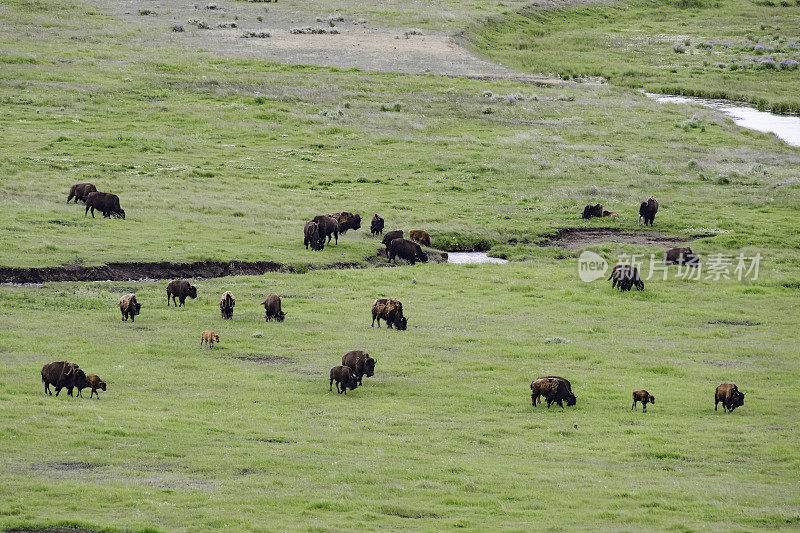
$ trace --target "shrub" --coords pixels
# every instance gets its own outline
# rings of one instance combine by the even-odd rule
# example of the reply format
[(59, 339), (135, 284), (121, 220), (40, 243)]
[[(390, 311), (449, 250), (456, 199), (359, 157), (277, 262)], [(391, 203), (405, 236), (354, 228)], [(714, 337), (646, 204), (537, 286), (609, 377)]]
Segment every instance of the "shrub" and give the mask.
[(182, 25), (178, 24), (174, 24), (171, 26), (171, 30), (174, 32), (184, 32), (184, 29)]
[(139, 15), (144, 16), (152, 15), (156, 15), (156, 13), (148, 9), (140, 9), (139, 11)]
[(674, 53), (683, 54), (686, 52), (686, 48), (680, 44), (677, 44), (673, 46), (673, 49)]
[(249, 31), (244, 33), (241, 38), (269, 38), (271, 33), (267, 32), (261, 32)]

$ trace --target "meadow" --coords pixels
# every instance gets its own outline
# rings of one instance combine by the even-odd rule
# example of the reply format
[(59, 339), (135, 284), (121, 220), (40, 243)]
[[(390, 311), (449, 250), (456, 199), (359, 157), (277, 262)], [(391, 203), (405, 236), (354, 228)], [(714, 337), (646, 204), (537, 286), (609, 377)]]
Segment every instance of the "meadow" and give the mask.
[[(179, 309), (165, 306), (166, 280), (0, 286), (0, 530), (77, 527), (89, 531), (441, 529), (578, 530), (794, 530), (800, 520), (798, 433), (794, 408), (800, 400), (796, 343), (800, 248), (797, 226), (800, 152), (767, 135), (744, 130), (710, 110), (652, 102), (630, 86), (574, 80), (551, 86), (278, 64), (184, 49), (166, 27), (124, 24), (95, 6), (46, 0), (10, 0), (0, 5), (0, 235), (0, 267), (35, 267), (130, 261), (270, 260), (297, 267), (298, 273), (196, 280), (200, 296)], [(645, 292), (616, 293), (604, 278), (588, 284), (578, 280), (578, 250), (542, 245), (559, 229), (574, 227), (683, 238), (700, 254), (763, 254), (758, 280), (647, 280)], [(374, 212), (386, 217), (387, 229), (425, 228), (441, 250), (485, 248), (512, 261), (504, 265), (424, 265), (343, 270), (323, 269), (339, 262), (363, 263), (380, 247), (367, 228)], [(67, 359), (109, 382), (100, 399), (43, 396), (39, 372), (43, 363)], [(313, 215), (342, 210), (359, 212), (365, 224), (319, 254), (302, 248), (302, 224)], [(376, 375), (345, 397), (328, 391), (328, 371), (348, 349), (365, 349), (377, 360)], [(65, 204), (69, 185), (85, 180), (120, 196), (126, 220), (85, 217), (83, 206)], [(548, 373), (570, 378), (579, 402), (566, 409), (530, 406), (530, 381)], [(370, 328), (371, 301), (387, 295), (403, 300), (409, 331)], [(713, 411), (714, 388), (731, 380), (747, 393), (745, 405), (729, 415)], [(594, 241), (589, 247), (613, 263), (618, 254), (661, 254), (664, 247)], [(661, 201), (654, 231), (636, 226), (637, 204), (652, 193)], [(260, 303), (270, 291), (283, 296), (284, 323), (265, 323)], [(135, 323), (121, 321), (117, 300), (132, 291), (144, 306)], [(585, 204), (600, 202), (621, 215), (620, 220), (578, 218)], [(643, 387), (657, 398), (646, 414), (630, 409), (632, 391)], [(218, 298), (231, 289), (238, 301), (232, 322), (219, 318)], [(452, 1), (455, 21), (472, 20), (479, 7)], [(403, 6), (390, 4), (386, 24), (412, 20)], [(212, 351), (198, 347), (205, 328), (222, 336)], [(792, 94), (783, 84), (774, 86), (782, 99)]]

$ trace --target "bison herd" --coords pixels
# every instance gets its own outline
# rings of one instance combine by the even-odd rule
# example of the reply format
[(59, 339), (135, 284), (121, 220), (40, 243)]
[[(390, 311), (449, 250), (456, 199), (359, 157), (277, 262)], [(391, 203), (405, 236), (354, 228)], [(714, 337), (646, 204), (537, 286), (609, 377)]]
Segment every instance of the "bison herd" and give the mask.
[(44, 385), (44, 389), (45, 395), (52, 395), (49, 385), (53, 385), (57, 396), (62, 388), (66, 388), (69, 396), (73, 396), (73, 389), (77, 389), (77, 396), (82, 397), (82, 390), (87, 387), (92, 389), (90, 398), (96, 394), (99, 400), (98, 389), (106, 392), (106, 383), (94, 374), (86, 375), (84, 371), (80, 369), (76, 363), (69, 361), (62, 361), (45, 364), (41, 370), (41, 378)]
[(99, 192), (94, 184), (88, 183), (78, 183), (71, 186), (68, 196), (67, 203), (74, 199), (75, 203), (82, 201), (85, 205), (85, 215), (91, 211), (92, 218), (95, 218), (94, 214), (95, 210), (101, 212), (106, 219), (111, 217), (125, 219), (125, 212), (120, 206), (119, 197), (111, 193)]
[[(652, 227), (659, 205), (657, 200), (651, 195), (648, 199), (640, 204), (639, 211), (639, 225), (649, 225)], [(618, 214), (614, 212), (605, 210), (603, 204), (598, 204), (592, 205), (586, 205), (582, 213), (582, 219), (589, 219), (595, 217), (610, 217), (618, 219), (620, 218)]]

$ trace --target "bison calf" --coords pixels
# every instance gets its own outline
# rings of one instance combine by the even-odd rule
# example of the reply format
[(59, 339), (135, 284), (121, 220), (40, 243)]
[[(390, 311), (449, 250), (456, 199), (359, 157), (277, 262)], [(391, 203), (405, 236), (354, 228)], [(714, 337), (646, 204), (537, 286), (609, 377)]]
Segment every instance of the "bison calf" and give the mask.
[(220, 301), (220, 305), (221, 317), (224, 319), (232, 319), (234, 307), (235, 307), (235, 299), (231, 291), (227, 291), (222, 294)]
[(99, 389), (106, 392), (106, 383), (100, 379), (97, 375), (86, 375), (86, 381), (85, 386), (78, 389), (78, 396), (82, 397), (82, 389), (88, 387), (92, 389), (90, 394), (90, 398), (96, 394), (99, 400), (99, 393), (96, 391)]
[(325, 243), (324, 238), (320, 233), (319, 224), (313, 221), (309, 221), (305, 223), (304, 232), (304, 244), (307, 250), (311, 246), (312, 251), (320, 251), (324, 249), (324, 245)]
[(127, 321), (130, 316), (131, 321), (135, 323), (135, 316), (140, 314), (141, 305), (137, 302), (135, 294), (130, 293), (121, 297), (119, 301), (119, 307), (121, 311), (123, 321)]
[(722, 403), (724, 412), (732, 412), (735, 408), (743, 405), (745, 393), (739, 391), (736, 384), (729, 382), (720, 384), (716, 389), (715, 394), (715, 412), (717, 409), (718, 403)]
[(636, 410), (637, 402), (641, 402), (643, 406), (643, 412), (646, 412), (646, 407), (647, 403), (654, 404), (656, 399), (645, 390), (638, 390), (633, 392), (632, 396), (633, 398), (632, 410)]
[[(193, 299), (197, 298), (197, 291), (196, 287), (191, 285), (187, 280), (173, 280), (168, 283), (166, 290), (168, 307), (170, 303), (170, 296), (172, 299), (172, 303), (176, 306), (185, 306), (185, 300), (187, 296)], [(177, 297), (179, 301), (179, 305), (175, 303), (175, 298)]]
[(262, 303), (265, 307), (265, 320), (268, 322), (273, 319), (279, 322), (283, 321), (286, 315), (281, 309), (281, 298), (274, 293), (267, 296), (267, 297)]
[(372, 358), (366, 352), (358, 350), (346, 352), (342, 359), (342, 365), (350, 368), (357, 379), (359, 385), (361, 385), (363, 376), (373, 377), (376, 361)]
[(371, 221), (370, 229), (373, 237), (380, 234), (381, 235), (383, 234), (384, 224), (384, 219), (377, 214), (375, 214)]
[(200, 347), (202, 348), (205, 343), (209, 348), (209, 349), (213, 349), (214, 342), (219, 343), (220, 341), (219, 335), (213, 331), (207, 330), (201, 333), (201, 340)]
[(330, 369), (330, 382), (329, 391), (332, 391), (332, 387), (335, 380), (338, 394), (346, 393), (347, 388), (354, 391), (358, 385), (358, 381), (355, 375), (353, 375), (351, 368), (347, 366), (336, 366)]
[(656, 213), (657, 213), (659, 205), (656, 199), (651, 195), (647, 201), (641, 203), (639, 210), (639, 224), (647, 226), (648, 224), (652, 227)]
[(662, 261), (665, 264), (675, 264), (693, 267), (698, 267), (700, 256), (694, 253), (691, 248), (687, 246), (688, 247), (679, 247), (666, 250), (664, 253)]
[(431, 240), (430, 235), (426, 232), (422, 230), (409, 230), (409, 239), (421, 245), (431, 247)]

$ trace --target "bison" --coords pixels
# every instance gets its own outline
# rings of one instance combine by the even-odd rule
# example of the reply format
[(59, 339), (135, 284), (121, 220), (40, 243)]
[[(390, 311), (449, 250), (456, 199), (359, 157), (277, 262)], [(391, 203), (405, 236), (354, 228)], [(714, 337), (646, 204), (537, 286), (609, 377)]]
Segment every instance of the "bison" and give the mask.
[(86, 204), (85, 217), (91, 208), (92, 217), (95, 218), (94, 213), (95, 209), (101, 212), (106, 219), (112, 217), (125, 219), (125, 211), (121, 209), (118, 196), (114, 194), (94, 191), (88, 194), (84, 204)]
[(202, 348), (204, 344), (210, 348), (208, 349), (213, 349), (214, 342), (219, 343), (220, 341), (219, 335), (213, 331), (207, 330), (201, 333), (201, 340), (200, 347)]
[(351, 229), (356, 230), (361, 228), (361, 219), (360, 215), (347, 212), (339, 212), (337, 213), (326, 215), (337, 221), (340, 233), (344, 234)]
[(567, 406), (572, 406), (576, 404), (576, 398), (572, 391), (567, 381), (556, 377), (547, 377), (542, 380), (540, 387), (540, 392), (547, 402), (547, 406), (549, 409), (552, 403), (556, 403), (563, 408), (563, 401), (567, 401)]
[(273, 319), (279, 322), (283, 321), (286, 315), (281, 310), (281, 298), (277, 295), (273, 293), (268, 295), (262, 303), (265, 307), (265, 320), (268, 322)]
[(556, 376), (541, 376), (535, 380), (531, 384), (531, 391), (532, 405), (535, 407), (539, 398), (542, 394), (542, 385), (548, 380), (553, 379), (557, 380), (562, 381), (571, 392), (571, 383), (564, 378)]
[(619, 215), (617, 213), (605, 210), (603, 210), (602, 215), (602, 217), (610, 217), (614, 218), (619, 219)]
[(387, 256), (392, 240), (398, 238), (402, 238), (404, 233), (403, 230), (393, 230), (388, 232), (383, 236), (382, 243), (386, 248)]
[(100, 379), (97, 375), (86, 375), (86, 379), (85, 386), (78, 389), (78, 396), (82, 397), (82, 389), (88, 387), (92, 389), (90, 394), (90, 398), (96, 394), (99, 400), (99, 393), (96, 391), (99, 389), (106, 392), (106, 383)]
[(721, 383), (716, 389), (715, 394), (715, 411), (717, 411), (718, 403), (722, 402), (724, 412), (732, 412), (736, 407), (743, 406), (745, 393), (739, 391), (736, 384), (731, 382)]
[(644, 282), (640, 279), (638, 269), (635, 267), (630, 265), (618, 264), (612, 270), (609, 280), (612, 280), (612, 288), (619, 288), (620, 291), (630, 291), (632, 286), (636, 286), (637, 290), (644, 290)]
[(361, 385), (363, 376), (372, 377), (374, 374), (376, 360), (370, 357), (368, 353), (358, 350), (346, 352), (342, 359), (342, 365), (350, 368), (355, 376), (358, 380), (358, 384)]
[(309, 221), (305, 223), (304, 232), (304, 244), (307, 250), (310, 244), (312, 251), (320, 251), (324, 249), (325, 242), (324, 237), (320, 234), (319, 224), (313, 221)]
[(593, 206), (591, 205), (586, 205), (583, 211), (582, 216), (583, 219), (589, 219), (593, 217), (603, 217), (603, 204), (597, 204)]
[(643, 412), (646, 412), (646, 407), (647, 403), (654, 404), (656, 399), (645, 390), (638, 390), (633, 392), (632, 397), (633, 399), (632, 410), (636, 410), (637, 402), (641, 402), (643, 406)]
[(371, 221), (370, 229), (373, 237), (380, 234), (381, 235), (383, 234), (384, 224), (384, 219), (377, 214), (375, 214)]
[(418, 260), (423, 262), (427, 262), (428, 258), (425, 252), (423, 252), (419, 244), (402, 238), (399, 238), (392, 240), (388, 252), (389, 261), (394, 261), (397, 256), (413, 265)]
[(663, 259), (663, 264), (674, 264), (683, 265), (691, 267), (698, 267), (700, 256), (694, 253), (691, 248), (687, 246), (688, 247), (681, 247), (669, 249), (664, 252)]
[(135, 294), (130, 293), (121, 297), (118, 304), (122, 314), (122, 320), (125, 321), (130, 317), (131, 321), (135, 323), (135, 316), (140, 314), (141, 305), (137, 302)]
[(78, 203), (78, 201), (86, 202), (88, 195), (93, 192), (97, 192), (96, 186), (91, 183), (78, 183), (72, 185), (70, 189), (67, 201), (68, 204), (75, 197), (75, 203)]
[(227, 291), (222, 294), (220, 301), (220, 305), (221, 317), (224, 319), (232, 319), (234, 307), (235, 307), (235, 299), (231, 291)]
[(86, 376), (83, 370), (81, 370), (77, 364), (69, 361), (47, 363), (41, 368), (41, 377), (44, 384), (44, 390), (46, 395), (53, 395), (49, 388), (51, 384), (55, 387), (57, 397), (62, 388), (66, 388), (69, 396), (73, 396), (73, 388), (83, 389), (86, 385)]
[(431, 240), (430, 235), (426, 232), (422, 230), (409, 230), (409, 236), (410, 240), (422, 245), (430, 247), (431, 245)]
[(647, 201), (641, 203), (639, 210), (639, 224), (647, 226), (648, 224), (652, 227), (656, 213), (657, 213), (659, 205), (656, 199), (651, 195)]
[(332, 217), (324, 215), (318, 215), (313, 218), (312, 221), (318, 224), (318, 230), (321, 238), (323, 239), (327, 238), (328, 245), (330, 243), (331, 237), (335, 238), (335, 243), (338, 244), (338, 237), (340, 230), (338, 222)]
[[(172, 303), (178, 306), (185, 306), (185, 300), (187, 296), (193, 299), (197, 298), (197, 291), (196, 287), (191, 285), (187, 280), (173, 280), (168, 283), (166, 290), (168, 307), (170, 303), (170, 296), (172, 299)], [(179, 300), (179, 305), (175, 304), (175, 300), (176, 296)]]
[(336, 366), (331, 368), (330, 377), (329, 391), (332, 391), (333, 382), (336, 381), (337, 391), (339, 394), (346, 393), (346, 389), (355, 390), (358, 386), (358, 381), (356, 377), (352, 372), (351, 368), (347, 366)]
[(407, 320), (403, 314), (402, 302), (395, 298), (381, 298), (374, 301), (372, 308), (372, 327), (374, 327), (376, 319), (380, 328), (380, 320), (384, 319), (390, 329), (394, 326), (398, 330), (407, 330)]

